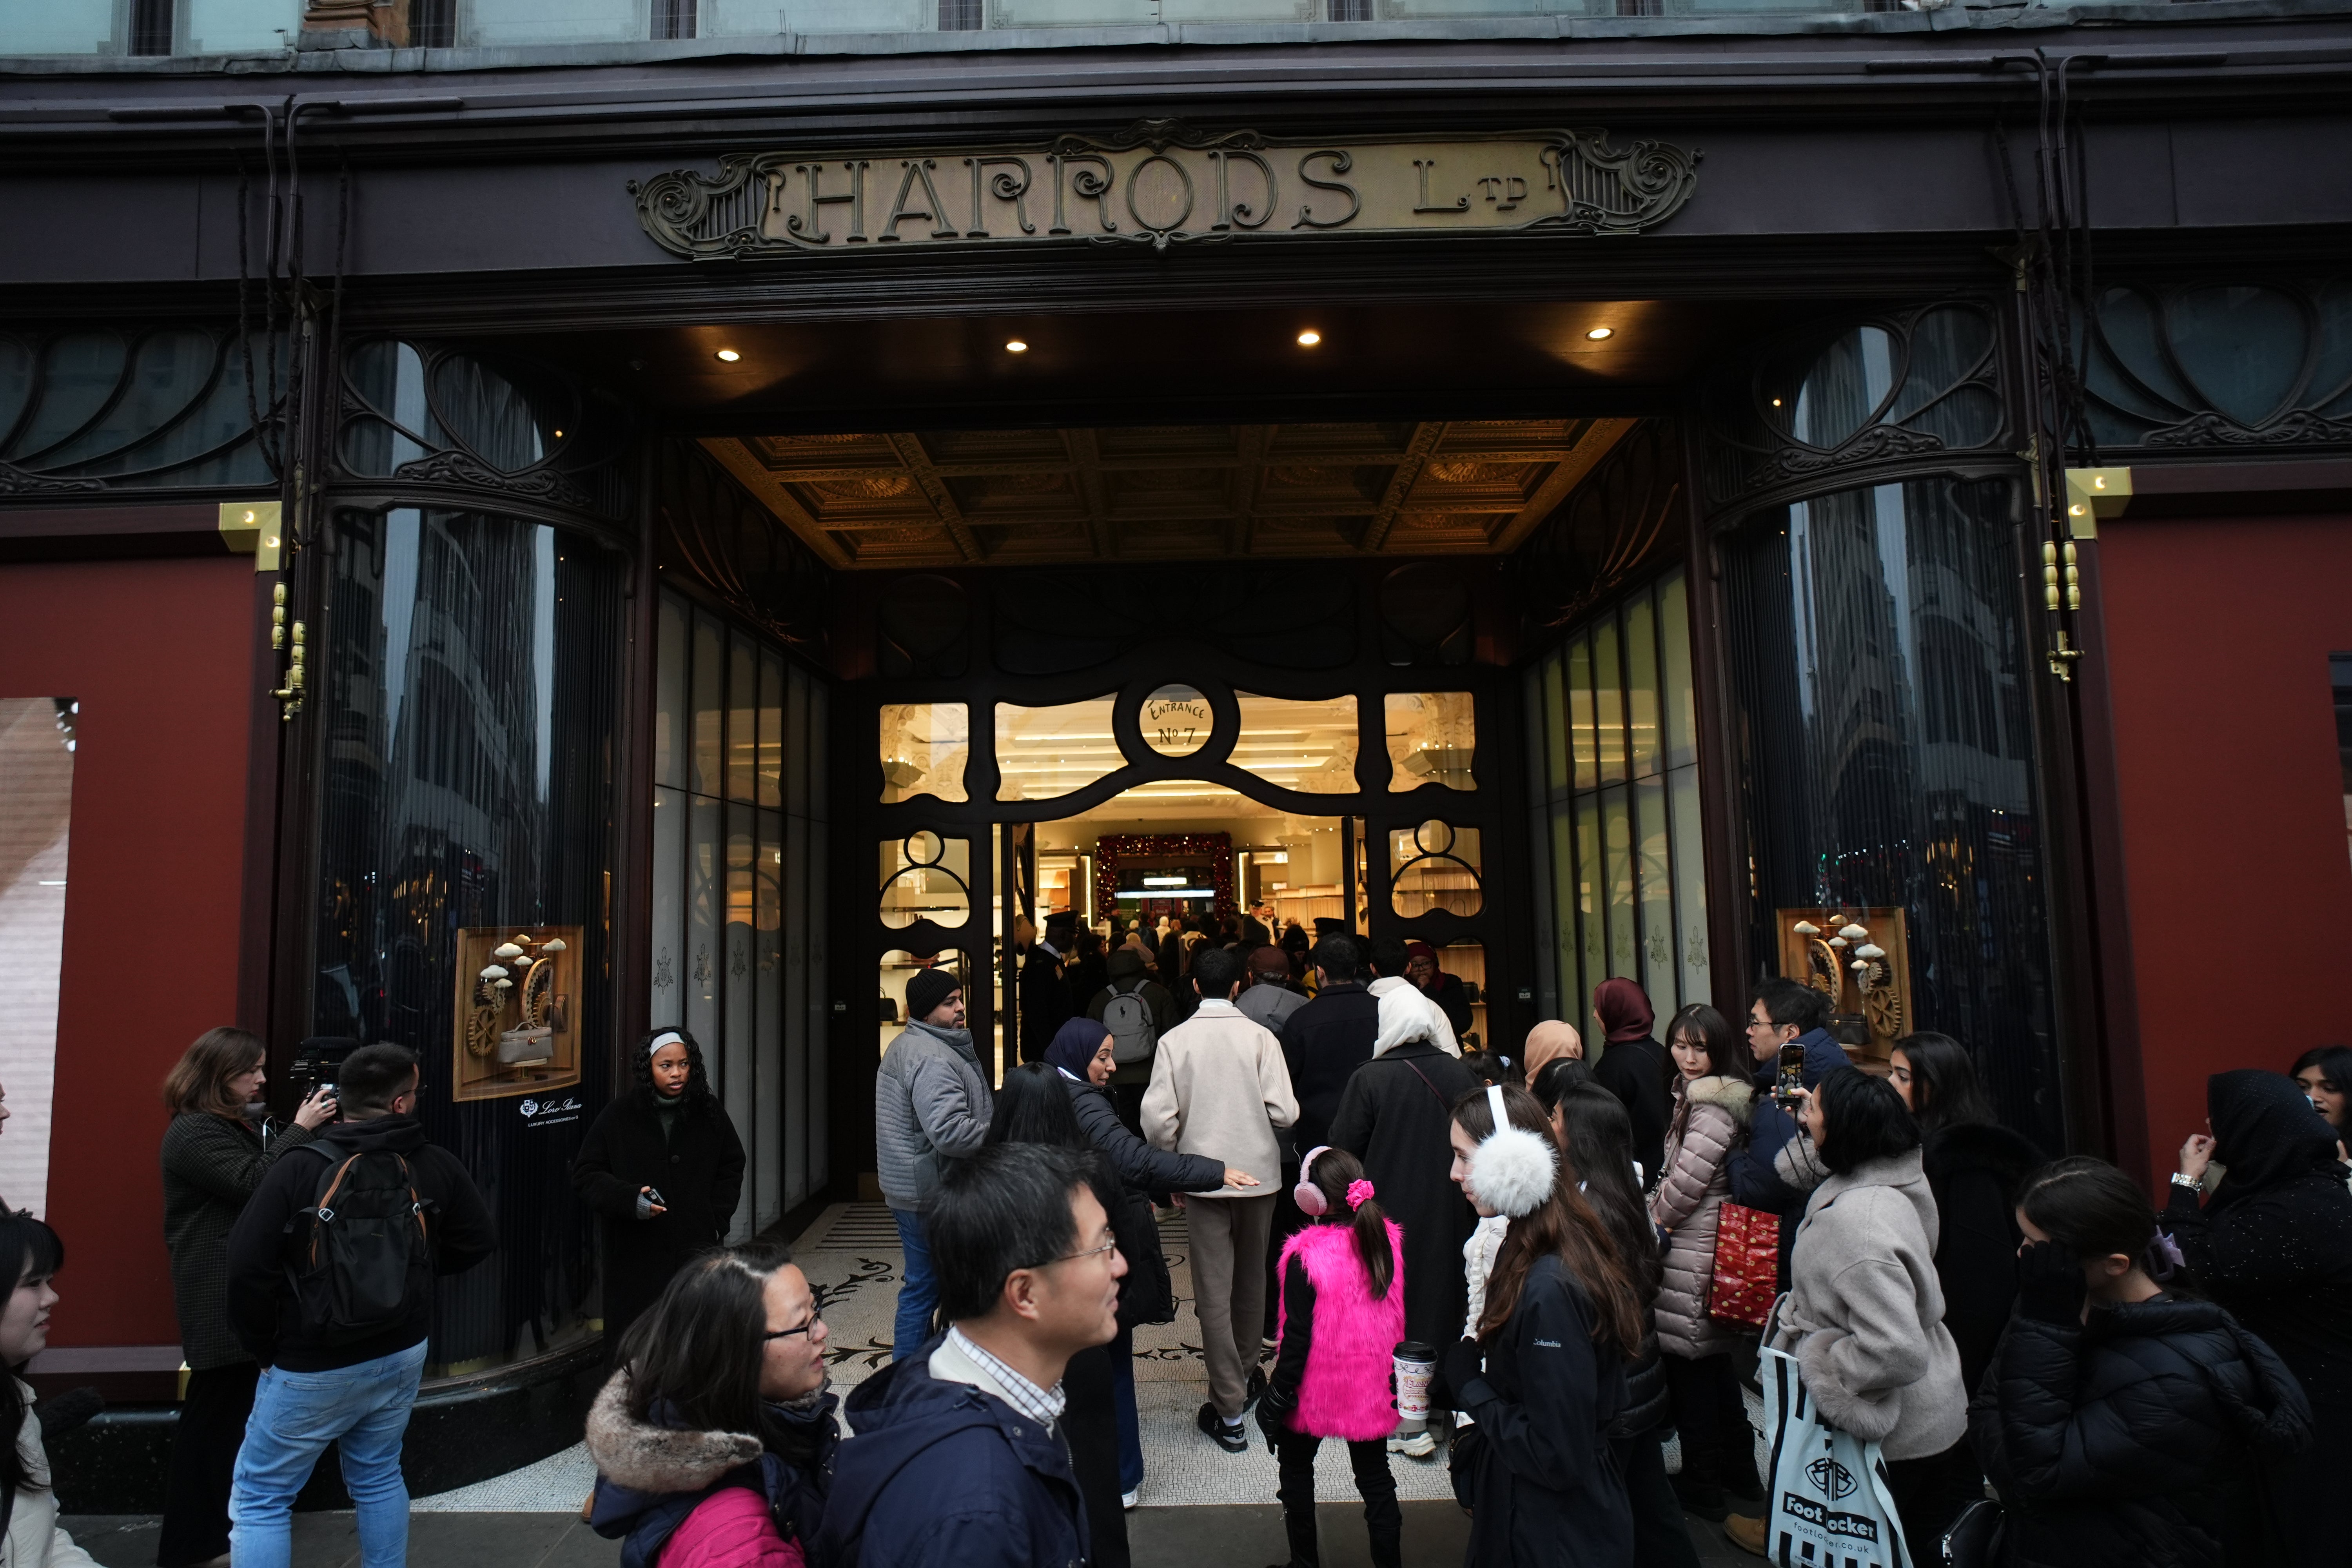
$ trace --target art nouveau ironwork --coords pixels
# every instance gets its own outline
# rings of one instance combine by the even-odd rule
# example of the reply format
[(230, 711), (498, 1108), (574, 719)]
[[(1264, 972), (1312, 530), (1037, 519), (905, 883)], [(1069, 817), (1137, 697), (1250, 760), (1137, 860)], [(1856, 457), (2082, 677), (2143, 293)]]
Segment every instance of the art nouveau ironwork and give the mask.
[(2109, 287), (2099, 294), (2084, 391), (2091, 427), (2102, 448), (2224, 448), (2352, 446), (2352, 275), (2330, 279)]
[(281, 411), (284, 372), (274, 377), (279, 398), (250, 395), (247, 377), (261, 350), (258, 338), (249, 351), (230, 326), (181, 325), (135, 330), (74, 327), (42, 332), (0, 333), (0, 496), (96, 494), (117, 489), (275, 487), (275, 479), (256, 444), (256, 421), (274, 428)]

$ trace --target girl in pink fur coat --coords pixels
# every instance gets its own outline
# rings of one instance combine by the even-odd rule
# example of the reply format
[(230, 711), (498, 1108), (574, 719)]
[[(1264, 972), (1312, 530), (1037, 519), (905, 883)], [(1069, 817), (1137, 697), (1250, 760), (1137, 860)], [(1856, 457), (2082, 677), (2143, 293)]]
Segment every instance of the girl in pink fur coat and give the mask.
[(1365, 1510), (1373, 1568), (1401, 1568), (1402, 1518), (1385, 1446), (1398, 1422), (1391, 1377), (1393, 1349), (1404, 1337), (1402, 1233), (1383, 1215), (1359, 1159), (1345, 1151), (1323, 1146), (1306, 1155), (1295, 1195), (1301, 1209), (1317, 1220), (1292, 1237), (1281, 1253), (1279, 1345), (1272, 1378), (1256, 1408), (1257, 1420), (1279, 1462), (1279, 1490), (1290, 1551), (1288, 1568), (1318, 1568), (1319, 1558), (1315, 1514), (1314, 1462), (1324, 1437), (1345, 1439)]

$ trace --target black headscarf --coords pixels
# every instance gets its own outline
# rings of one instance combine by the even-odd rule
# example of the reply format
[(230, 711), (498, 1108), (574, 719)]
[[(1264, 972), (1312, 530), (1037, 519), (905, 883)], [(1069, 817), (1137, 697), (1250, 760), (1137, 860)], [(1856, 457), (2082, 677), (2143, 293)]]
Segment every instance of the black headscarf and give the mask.
[(2341, 1180), (2336, 1153), (2337, 1133), (2292, 1079), (2263, 1069), (2237, 1069), (2210, 1076), (2208, 1087), (2209, 1114), (2216, 1146), (2213, 1158), (2226, 1166), (2226, 1175), (2207, 1205), (2211, 1211), (2308, 1173), (2324, 1173)]

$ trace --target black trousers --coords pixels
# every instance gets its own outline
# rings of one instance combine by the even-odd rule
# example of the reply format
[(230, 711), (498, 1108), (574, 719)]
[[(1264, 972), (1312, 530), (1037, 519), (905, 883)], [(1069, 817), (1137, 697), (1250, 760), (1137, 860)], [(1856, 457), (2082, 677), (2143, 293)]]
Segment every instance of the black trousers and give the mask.
[(1914, 1562), (1933, 1563), (1941, 1561), (1943, 1536), (1968, 1504), (1984, 1496), (1984, 1477), (1966, 1437), (1941, 1453), (1910, 1459), (1887, 1461), (1888, 1486)]
[(191, 1373), (176, 1424), (156, 1559), (161, 1568), (184, 1568), (222, 1556), (230, 1550), (228, 1509), (236, 1461), (255, 1398), (259, 1366), (252, 1361)]
[(1662, 1435), (1655, 1433), (1613, 1442), (1625, 1486), (1633, 1526), (1633, 1568), (1700, 1568), (1700, 1561), (1691, 1540), (1684, 1511), (1664, 1468)]
[(1668, 1352), (1660, 1358), (1670, 1394), (1675, 1427), (1681, 1437), (1682, 1473), (1686, 1484), (1719, 1485), (1752, 1475), (1753, 1436), (1731, 1355), (1723, 1353), (1691, 1360)]
[[(1289, 1568), (1318, 1568), (1320, 1558), (1316, 1520), (1315, 1460), (1323, 1438), (1286, 1431), (1277, 1439), (1278, 1490), (1290, 1552)], [(1395, 1482), (1388, 1465), (1385, 1438), (1347, 1443), (1354, 1477), (1363, 1501), (1374, 1568), (1401, 1568), (1402, 1512), (1397, 1500)]]
[(1091, 1347), (1070, 1358), (1061, 1384), (1067, 1401), (1061, 1424), (1088, 1522), (1094, 1568), (1129, 1568), (1130, 1552), (1118, 1479), (1118, 1440), (1110, 1354), (1120, 1342), (1115, 1340), (1110, 1346)]

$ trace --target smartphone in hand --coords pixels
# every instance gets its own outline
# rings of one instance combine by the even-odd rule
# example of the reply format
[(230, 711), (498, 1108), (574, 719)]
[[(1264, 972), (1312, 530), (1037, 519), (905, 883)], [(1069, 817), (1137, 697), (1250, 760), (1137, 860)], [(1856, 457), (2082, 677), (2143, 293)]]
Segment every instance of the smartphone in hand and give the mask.
[(1793, 1105), (1802, 1093), (1801, 1077), (1805, 1060), (1805, 1047), (1792, 1040), (1779, 1047), (1773, 1099), (1783, 1107)]

